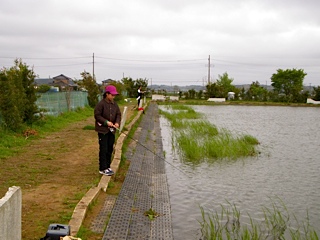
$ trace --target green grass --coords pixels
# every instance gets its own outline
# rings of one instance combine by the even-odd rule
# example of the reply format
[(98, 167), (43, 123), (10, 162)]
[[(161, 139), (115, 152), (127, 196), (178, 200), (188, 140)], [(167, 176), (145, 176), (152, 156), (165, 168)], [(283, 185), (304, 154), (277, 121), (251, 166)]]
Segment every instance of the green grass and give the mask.
[(88, 125), (84, 127), (83, 130), (95, 130), (95, 126), (93, 125)]
[[(130, 142), (134, 140), (135, 142), (134, 135), (139, 125), (142, 120), (142, 118), (139, 118), (136, 123), (132, 126), (131, 130), (127, 133), (126, 132), (127, 136), (125, 139), (122, 147), (123, 155), (123, 161), (126, 161), (126, 155), (128, 148)], [(125, 129), (124, 127), (122, 131), (123, 132), (127, 131), (126, 127)], [(121, 163), (119, 164), (125, 164), (123, 163), (119, 162)]]
[(200, 163), (204, 161), (208, 162), (212, 162), (223, 159), (230, 159), (235, 160), (244, 157), (257, 155), (255, 147), (259, 143), (257, 139), (249, 135), (234, 135), (226, 129), (219, 130), (217, 127), (206, 120), (200, 119), (203, 115), (196, 112), (189, 106), (181, 105), (173, 105), (166, 105), (166, 110), (160, 110), (160, 113), (168, 119), (174, 131), (173, 142), (178, 144), (182, 158), (185, 161), (196, 163)]
[(81, 238), (82, 240), (89, 239), (90, 236), (92, 236), (93, 232), (89, 229), (83, 226), (81, 226), (77, 234), (77, 237)]
[(298, 240), (302, 239), (319, 240), (318, 234), (309, 223), (307, 218), (307, 222), (299, 222), (294, 214), (290, 213), (281, 199), (277, 198), (276, 200), (272, 200), (271, 206), (262, 206), (263, 219), (255, 220), (248, 213), (249, 222), (245, 223), (241, 222), (243, 218), (241, 212), (236, 206), (236, 205), (229, 202), (225, 205), (220, 204), (218, 210), (205, 209), (204, 207), (200, 207), (202, 218), (200, 222), (202, 237), (201, 239), (211, 240), (222, 239), (236, 239), (251, 240), (274, 239), (293, 239)]
[[(13, 156), (21, 151), (21, 147), (26, 146), (29, 142), (29, 140), (34, 139), (45, 136), (47, 133), (59, 131), (69, 125), (79, 121), (84, 120), (93, 115), (93, 109), (88, 107), (83, 108), (79, 108), (75, 111), (64, 113), (57, 117), (51, 116), (45, 116), (44, 118), (40, 119), (31, 126), (25, 126), (24, 130), (20, 132), (14, 132), (0, 127), (0, 160), (8, 157)], [(24, 131), (32, 129), (37, 135), (30, 135), (27, 139), (24, 135)]]
[(27, 144), (27, 143), (24, 136), (21, 133), (20, 135), (11, 131), (0, 129), (0, 159), (2, 158), (11, 156), (18, 152), (17, 148), (23, 146)]
[(34, 129), (38, 131), (40, 135), (51, 132), (59, 131), (67, 126), (72, 123), (84, 120), (91, 116), (93, 116), (93, 109), (89, 107), (84, 107), (86, 108), (79, 108), (75, 111), (72, 111), (60, 114), (58, 117), (48, 116), (46, 116), (44, 120), (35, 123), (32, 127)]
[(202, 114), (196, 112), (192, 107), (180, 105), (172, 105), (172, 107), (168, 105), (167, 104), (167, 109), (172, 111), (167, 114), (166, 113), (165, 111), (160, 111), (161, 114), (165, 114), (166, 117), (170, 119), (168, 120), (179, 119), (198, 119), (202, 117)]

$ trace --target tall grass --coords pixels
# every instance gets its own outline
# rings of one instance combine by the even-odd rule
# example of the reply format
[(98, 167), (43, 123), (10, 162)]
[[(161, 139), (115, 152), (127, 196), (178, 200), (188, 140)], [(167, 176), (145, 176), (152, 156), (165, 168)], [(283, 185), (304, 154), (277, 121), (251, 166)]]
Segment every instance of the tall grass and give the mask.
[(198, 119), (202, 117), (202, 114), (198, 113), (193, 109), (191, 107), (180, 105), (173, 105), (171, 109), (170, 106), (166, 106), (166, 107), (168, 111), (164, 111), (160, 110), (160, 113), (164, 115), (168, 120), (173, 121), (176, 119)]
[(171, 105), (173, 106), (166, 105), (166, 110), (160, 110), (160, 114), (167, 118), (171, 124), (171, 126), (174, 130), (174, 142), (176, 142), (185, 161), (190, 161), (194, 163), (199, 163), (203, 161), (212, 162), (221, 159), (236, 159), (248, 156), (254, 156), (256, 153), (255, 146), (259, 143), (257, 139), (249, 135), (232, 135), (232, 133), (225, 129), (219, 130), (217, 127), (206, 120), (201, 119), (202, 115), (194, 111), (191, 107), (182, 105)]
[(201, 239), (209, 240), (224, 239), (262, 240), (263, 239), (293, 239), (298, 240), (302, 239), (319, 240), (318, 234), (308, 222), (298, 222), (298, 221), (294, 214), (290, 213), (283, 202), (279, 199), (272, 201), (271, 207), (262, 206), (263, 217), (262, 221), (253, 219), (249, 214), (248, 216), (249, 222), (242, 222), (243, 218), (241, 213), (235, 205), (227, 201), (227, 205), (225, 206), (221, 204), (219, 206), (220, 209), (216, 210), (204, 209), (204, 207), (200, 207), (202, 218), (200, 222), (202, 237)]

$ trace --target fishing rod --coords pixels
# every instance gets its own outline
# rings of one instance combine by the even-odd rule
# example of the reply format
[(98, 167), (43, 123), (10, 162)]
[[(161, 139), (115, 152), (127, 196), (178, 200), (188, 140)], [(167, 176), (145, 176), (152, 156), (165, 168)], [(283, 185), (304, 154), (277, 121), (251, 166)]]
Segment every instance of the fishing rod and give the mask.
[(160, 156), (156, 153), (141, 143), (137, 140), (130, 136), (126, 133), (120, 130), (120, 129), (113, 126), (113, 128), (114, 128), (120, 132), (118, 133), (122, 133), (124, 134), (129, 138), (134, 141), (147, 150), (154, 154), (154, 155), (162, 160), (173, 167), (178, 170), (182, 173), (187, 176), (187, 174), (182, 170), (175, 166), (171, 163), (167, 161), (161, 156)]

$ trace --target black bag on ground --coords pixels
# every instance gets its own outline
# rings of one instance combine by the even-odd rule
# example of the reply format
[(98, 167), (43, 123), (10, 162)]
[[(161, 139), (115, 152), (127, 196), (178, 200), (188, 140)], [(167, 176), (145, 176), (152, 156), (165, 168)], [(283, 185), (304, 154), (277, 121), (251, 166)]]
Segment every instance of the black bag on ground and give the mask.
[(64, 237), (70, 235), (70, 227), (69, 225), (57, 224), (50, 224), (49, 226), (46, 234), (45, 237), (44, 237), (39, 240), (60, 240), (60, 237)]

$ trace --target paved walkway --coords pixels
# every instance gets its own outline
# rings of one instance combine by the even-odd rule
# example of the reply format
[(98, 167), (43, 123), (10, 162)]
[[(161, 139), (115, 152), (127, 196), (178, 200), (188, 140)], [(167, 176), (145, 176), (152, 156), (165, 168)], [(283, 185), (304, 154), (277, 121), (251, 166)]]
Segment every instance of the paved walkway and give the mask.
[[(156, 103), (151, 103), (142, 117), (142, 120), (133, 138), (136, 142), (135, 148), (130, 150), (126, 153), (127, 159), (131, 161), (130, 167), (128, 171), (120, 193), (115, 202), (109, 222), (103, 238), (104, 240), (109, 239), (164, 239), (168, 240), (173, 239), (169, 193), (166, 174), (159, 120), (158, 108)], [(152, 221), (144, 215), (150, 208), (160, 215)], [(107, 208), (110, 208), (110, 200), (106, 199), (105, 210), (102, 210), (102, 216), (104, 215), (103, 211), (107, 213)], [(102, 219), (106, 222), (106, 217)]]

